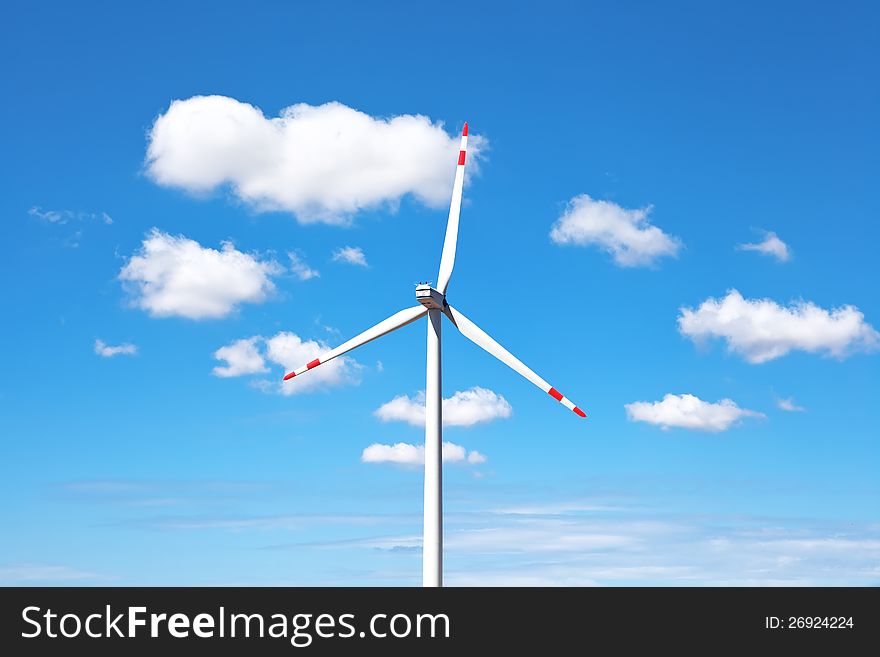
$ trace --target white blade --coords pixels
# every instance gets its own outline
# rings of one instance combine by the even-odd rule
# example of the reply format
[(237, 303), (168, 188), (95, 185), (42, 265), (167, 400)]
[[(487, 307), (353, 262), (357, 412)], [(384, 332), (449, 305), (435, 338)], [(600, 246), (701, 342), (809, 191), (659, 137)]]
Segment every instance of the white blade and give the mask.
[(436, 289), (445, 295), (450, 280), (455, 260), (462, 193), (468, 134), (468, 125), (465, 121), (462, 133), (459, 158), (455, 176), (453, 191), (441, 259)]
[(451, 306), (447, 306), (446, 311), (447, 315), (463, 335), (503, 362), (515, 371), (581, 417), (586, 417), (585, 413), (572, 402), (514, 356), (476, 325)]
[(360, 334), (303, 366), (283, 376), (285, 381), (295, 377), (315, 367), (371, 341), (408, 324), (422, 317), (427, 313), (427, 309), (420, 305), (400, 311)]

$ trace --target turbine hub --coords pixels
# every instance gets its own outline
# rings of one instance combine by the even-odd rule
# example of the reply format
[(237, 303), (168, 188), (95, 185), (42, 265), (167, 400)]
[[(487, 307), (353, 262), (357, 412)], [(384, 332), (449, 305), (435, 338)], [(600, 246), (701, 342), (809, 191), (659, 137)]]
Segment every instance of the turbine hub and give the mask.
[(416, 297), (418, 302), (428, 309), (443, 310), (446, 305), (445, 296), (429, 284), (421, 284), (416, 287)]

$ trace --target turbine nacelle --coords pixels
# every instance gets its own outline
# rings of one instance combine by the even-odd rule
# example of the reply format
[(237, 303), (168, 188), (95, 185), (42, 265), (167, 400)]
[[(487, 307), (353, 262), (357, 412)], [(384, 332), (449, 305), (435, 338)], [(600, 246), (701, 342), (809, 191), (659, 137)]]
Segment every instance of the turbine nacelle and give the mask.
[(421, 305), (430, 310), (445, 310), (447, 305), (445, 295), (434, 288), (429, 284), (419, 284), (416, 288), (416, 299)]

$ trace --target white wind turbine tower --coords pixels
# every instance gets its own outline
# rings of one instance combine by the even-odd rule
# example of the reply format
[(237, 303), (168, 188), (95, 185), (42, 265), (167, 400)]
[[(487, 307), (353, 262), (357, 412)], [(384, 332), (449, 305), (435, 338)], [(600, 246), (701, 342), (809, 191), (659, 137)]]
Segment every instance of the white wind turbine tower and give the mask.
[(460, 150), (436, 289), (425, 283), (416, 287), (416, 298), (420, 305), (402, 310), (311, 362), (285, 375), (286, 381), (384, 335), (428, 315), (426, 381), (426, 403), (423, 554), (423, 587), (442, 587), (442, 437), (441, 356), (441, 314), (445, 315), (462, 334), (581, 417), (586, 417), (584, 412), (462, 314), (447, 303), (446, 292), (453, 268), (456, 249), (466, 153), (468, 126), (465, 122), (462, 133)]

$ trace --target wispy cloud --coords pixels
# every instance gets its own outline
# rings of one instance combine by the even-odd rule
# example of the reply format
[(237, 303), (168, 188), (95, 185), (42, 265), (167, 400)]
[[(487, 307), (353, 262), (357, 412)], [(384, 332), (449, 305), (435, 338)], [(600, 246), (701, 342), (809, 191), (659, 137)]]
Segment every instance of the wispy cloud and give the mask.
[[(549, 503), (535, 513), (514, 514), (473, 509), (447, 514), (445, 583), (452, 586), (691, 585), (727, 586), (734, 585), (770, 586), (781, 585), (869, 585), (878, 581), (880, 552), (878, 529), (867, 525), (808, 522), (799, 519), (668, 514), (656, 509), (628, 508), (569, 510), (583, 503), (561, 501)], [(319, 549), (380, 551), (410, 561), (422, 545), (420, 532), (403, 529), (401, 533), (316, 543), (308, 546)], [(300, 551), (307, 545), (301, 543), (294, 547)], [(553, 506), (562, 510), (553, 514)], [(391, 581), (400, 581), (399, 573)]]
[(491, 509), (492, 513), (539, 516), (544, 515), (560, 515), (577, 514), (587, 512), (621, 511), (623, 507), (590, 501), (570, 500), (572, 501), (564, 501), (545, 503), (524, 504), (509, 506), (503, 506)]
[(736, 246), (739, 250), (756, 252), (773, 257), (780, 262), (786, 262), (790, 260), (791, 256), (791, 251), (787, 244), (778, 237), (775, 232), (769, 231), (764, 233), (764, 240), (754, 243), (743, 243)]
[(94, 352), (100, 356), (109, 358), (119, 355), (136, 355), (138, 352), (138, 348), (136, 345), (129, 343), (124, 343), (117, 345), (108, 345), (100, 339), (96, 339), (94, 343)]
[[(445, 506), (445, 581), (450, 585), (844, 585), (872, 585), (880, 581), (880, 527), (876, 523), (708, 512), (701, 506), (688, 512), (652, 487), (627, 486), (626, 494), (603, 492), (597, 497), (549, 497), (505, 486), (501, 491), (475, 481), (479, 496), (460, 489), (447, 498)], [(160, 482), (98, 481), (66, 483), (62, 490), (85, 502), (104, 501), (118, 502), (133, 515), (102, 524), (106, 529), (241, 535), (249, 546), (259, 545), (268, 550), (294, 550), (303, 565), (327, 563), (316, 551), (334, 550), (333, 560), (360, 564), (331, 573), (323, 571), (314, 582), (348, 584), (358, 581), (399, 585), (418, 581), (422, 518), (420, 502), (412, 499), (392, 513), (375, 513), (372, 499), (369, 513), (355, 500), (346, 502), (354, 511), (246, 513), (243, 493), (277, 501), (280, 490), (252, 482)], [(154, 496), (190, 496), (197, 512), (144, 515), (143, 506), (135, 510), (133, 502)], [(39, 570), (8, 573), (2, 583), (20, 583), (53, 574)], [(693, 499), (690, 484), (705, 492), (706, 481), (685, 483), (679, 493)], [(297, 495), (283, 504), (311, 504)], [(61, 577), (74, 581), (83, 573), (60, 573)], [(594, 481), (589, 488), (600, 491), (604, 486)], [(715, 485), (727, 487), (730, 482), (715, 481)]]
[(729, 399), (724, 399), (714, 403), (707, 402), (691, 394), (666, 394), (661, 401), (652, 402), (638, 401), (624, 405), (628, 416), (632, 420), (657, 425), (665, 429), (673, 427), (711, 432), (720, 432), (728, 429), (744, 417), (765, 418), (762, 413), (740, 408), (736, 403)]
[(60, 226), (70, 225), (66, 232), (61, 228), (63, 236), (59, 244), (65, 248), (76, 249), (80, 247), (84, 236), (86, 223), (99, 223), (105, 225), (113, 225), (113, 219), (105, 212), (95, 212), (77, 211), (65, 209), (59, 210), (43, 209), (39, 206), (34, 206), (29, 209), (27, 214), (38, 222), (49, 225)]
[(781, 410), (789, 412), (803, 412), (807, 410), (804, 407), (797, 405), (792, 397), (782, 398), (777, 399), (777, 407)]
[(101, 579), (108, 579), (91, 572), (67, 566), (35, 563), (23, 563), (0, 566), (0, 585), (14, 585), (66, 584)]
[(160, 507), (200, 507), (218, 504), (226, 506), (232, 501), (277, 493), (276, 486), (263, 482), (221, 480), (192, 481), (128, 480), (83, 480), (60, 483), (52, 487), (51, 496), (68, 502), (93, 503), (104, 505), (148, 509)]
[(563, 245), (597, 245), (612, 255), (616, 264), (623, 267), (647, 266), (655, 263), (661, 257), (676, 256), (682, 247), (681, 239), (666, 233), (650, 223), (648, 216), (652, 210), (651, 206), (637, 209), (626, 209), (610, 201), (597, 200), (585, 194), (572, 198), (564, 212), (551, 229), (550, 236), (553, 242)]
[(300, 255), (295, 252), (289, 252), (288, 255), (290, 262), (290, 270), (299, 280), (304, 281), (321, 276), (320, 273), (306, 264)]
[(332, 260), (336, 262), (341, 262), (357, 266), (368, 267), (368, 264), (363, 250), (359, 247), (346, 246), (333, 251)]
[(95, 221), (107, 225), (113, 224), (113, 220), (111, 216), (105, 212), (88, 212), (68, 210), (44, 210), (39, 206), (33, 206), (28, 210), (28, 214), (38, 220), (54, 224), (63, 224), (73, 221)]
[(799, 301), (785, 307), (769, 299), (746, 299), (736, 290), (732, 290), (722, 299), (708, 298), (696, 309), (681, 307), (678, 319), (679, 330), (683, 335), (697, 342), (713, 338), (720, 338), (726, 341), (728, 350), (743, 356), (749, 363), (761, 363), (778, 358), (794, 350), (826, 354), (841, 359), (856, 351), (874, 351), (880, 346), (880, 334), (864, 320), (864, 314), (854, 306), (846, 305), (829, 311), (809, 302)]
[(134, 526), (163, 531), (202, 531), (215, 530), (233, 533), (252, 532), (272, 533), (277, 532), (299, 532), (311, 528), (329, 526), (343, 526), (351, 528), (372, 527), (397, 523), (402, 521), (411, 522), (412, 518), (378, 514), (304, 513), (300, 514), (246, 515), (231, 516), (215, 515), (170, 515), (162, 517), (141, 518), (115, 523), (118, 526)]

